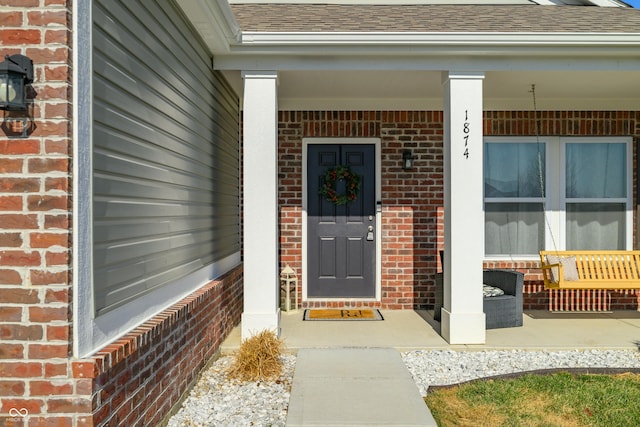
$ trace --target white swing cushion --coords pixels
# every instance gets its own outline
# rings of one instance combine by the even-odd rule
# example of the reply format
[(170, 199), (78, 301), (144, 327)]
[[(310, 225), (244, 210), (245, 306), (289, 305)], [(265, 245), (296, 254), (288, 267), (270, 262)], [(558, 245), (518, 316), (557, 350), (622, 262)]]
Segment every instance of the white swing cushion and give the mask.
[[(547, 255), (547, 262), (549, 265), (558, 264), (562, 264), (563, 266), (564, 277), (563, 280), (570, 281), (578, 281), (579, 279), (576, 262), (576, 257), (574, 256), (561, 257), (553, 255)], [(551, 270), (552, 281), (558, 283), (559, 281), (559, 273), (557, 267), (553, 267)]]

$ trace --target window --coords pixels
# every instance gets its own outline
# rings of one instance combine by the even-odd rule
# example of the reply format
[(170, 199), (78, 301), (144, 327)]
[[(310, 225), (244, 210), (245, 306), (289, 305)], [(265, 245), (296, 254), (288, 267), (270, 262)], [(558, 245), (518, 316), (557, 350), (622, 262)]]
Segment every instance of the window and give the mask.
[(544, 241), (544, 221), (541, 182), (544, 186), (544, 180), (540, 178), (544, 173), (545, 145), (535, 143), (485, 143), (484, 179), (485, 203), (485, 254), (528, 254), (537, 253)]
[(630, 172), (631, 140), (622, 138), (555, 138), (534, 139), (536, 138), (498, 138), (485, 140), (484, 152), (485, 255), (490, 256), (535, 256), (540, 249), (625, 249), (631, 246), (631, 176)]

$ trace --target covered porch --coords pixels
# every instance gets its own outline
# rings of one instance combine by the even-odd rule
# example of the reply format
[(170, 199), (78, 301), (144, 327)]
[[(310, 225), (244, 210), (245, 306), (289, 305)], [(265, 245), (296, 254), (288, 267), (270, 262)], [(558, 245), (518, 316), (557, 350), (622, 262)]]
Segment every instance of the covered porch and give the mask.
[[(493, 332), (485, 331), (481, 290), (483, 268), (512, 268), (525, 272), (535, 288), (538, 249), (549, 246), (564, 228), (564, 194), (559, 186), (549, 184), (554, 198), (538, 190), (516, 202), (543, 205), (554, 213), (552, 234), (545, 229), (541, 208), (524, 207), (527, 212), (501, 229), (534, 223), (535, 232), (508, 244), (513, 247), (486, 252), (484, 145), (490, 135), (496, 144), (511, 143), (539, 146), (538, 133), (549, 138), (549, 178), (559, 182), (563, 179), (562, 151), (572, 137), (615, 137), (614, 143), (623, 151), (625, 174), (619, 203), (620, 245), (627, 250), (634, 246), (635, 231), (633, 183), (639, 88), (636, 83), (640, 66), (636, 58), (637, 34), (612, 32), (606, 20), (616, 21), (615, 13), (579, 8), (579, 19), (571, 9), (538, 7), (511, 9), (530, 24), (524, 29), (510, 30), (510, 19), (494, 8), (404, 7), (388, 10), (391, 21), (384, 26), (372, 10), (351, 5), (290, 7), (243, 4), (207, 8), (182, 2), (185, 12), (214, 54), (212, 67), (223, 74), (242, 100), (242, 136), (244, 308), (241, 331), (244, 338), (261, 329), (279, 330), (286, 339), (286, 315), (279, 312), (279, 272), (288, 264), (298, 271), (301, 307), (362, 306), (413, 311), (431, 306), (436, 272), (445, 271), (442, 327), (432, 331), (451, 345), (487, 345)], [(319, 193), (308, 184), (322, 175), (311, 173), (310, 145), (370, 144), (375, 161), (363, 162), (361, 176), (372, 176), (368, 210), (357, 216), (368, 228), (358, 237), (375, 246), (371, 257), (370, 291), (363, 296), (325, 294), (315, 288), (311, 270), (322, 264), (313, 246), (310, 218), (323, 216), (310, 211), (310, 200)], [(453, 11), (482, 15), (491, 25), (455, 26)], [(307, 28), (306, 15), (328, 12), (320, 29)], [(404, 169), (401, 158), (407, 149), (414, 155), (414, 169)], [(509, 189), (500, 189), (493, 203), (511, 203)], [(498, 217), (508, 217), (512, 208), (499, 205)], [(213, 21), (226, 22), (225, 27), (210, 29)], [(445, 265), (438, 264), (437, 254), (443, 249)], [(533, 189), (541, 172), (528, 180)], [(535, 242), (526, 248), (515, 247), (523, 241)], [(436, 26), (438, 13), (448, 25)], [(371, 18), (371, 26), (361, 27), (364, 18)], [(343, 166), (343, 160), (326, 167)], [(515, 177), (498, 177), (507, 183)], [(535, 84), (537, 100), (531, 94)]]

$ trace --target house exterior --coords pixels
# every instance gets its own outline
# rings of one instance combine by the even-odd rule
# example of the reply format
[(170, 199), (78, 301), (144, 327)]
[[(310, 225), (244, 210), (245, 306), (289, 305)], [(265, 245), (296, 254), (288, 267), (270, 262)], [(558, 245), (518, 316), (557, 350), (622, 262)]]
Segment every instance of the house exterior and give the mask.
[[(298, 272), (300, 307), (375, 307), (387, 309), (427, 309), (433, 307), (435, 272), (445, 271), (442, 335), (451, 344), (483, 343), (485, 335), (480, 284), (483, 268), (508, 268), (526, 272), (525, 308), (544, 309), (559, 299), (583, 306), (638, 310), (635, 291), (584, 295), (551, 294), (541, 286), (537, 255), (539, 249), (637, 248), (637, 146), (640, 136), (640, 12), (614, 0), (540, 0), (305, 3), (195, 0), (122, 1), (6, 0), (0, 2), (0, 43), (3, 55), (21, 54), (33, 59), (35, 72), (27, 111), (3, 111), (0, 142), (0, 415), (2, 425), (110, 426), (159, 425), (186, 391), (232, 329), (241, 323), (244, 338), (261, 329), (279, 330), (279, 273), (287, 264)], [(325, 191), (327, 183), (336, 187), (338, 203)]]

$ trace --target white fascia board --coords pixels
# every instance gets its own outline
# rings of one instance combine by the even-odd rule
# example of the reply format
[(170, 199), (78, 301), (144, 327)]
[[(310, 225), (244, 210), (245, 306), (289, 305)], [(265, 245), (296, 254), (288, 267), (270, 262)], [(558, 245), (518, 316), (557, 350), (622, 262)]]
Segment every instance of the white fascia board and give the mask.
[[(575, 0), (571, 2), (567, 0), (491, 0), (490, 5), (509, 5), (528, 4), (532, 3), (540, 5), (548, 5), (555, 6), (564, 5), (571, 3), (581, 5), (592, 5), (606, 7), (622, 7), (621, 2), (616, 0)], [(374, 4), (395, 5), (419, 4), (440, 5), (448, 5), (455, 4), (455, 0), (323, 0), (322, 4), (361, 4), (370, 5)], [(295, 4), (308, 4), (319, 3), (318, 0), (230, 0), (229, 4), (245, 4), (268, 3)], [(487, 0), (465, 0), (463, 4), (488, 4)]]
[[(247, 4), (268, 3), (291, 4), (316, 4), (320, 3), (325, 4), (369, 5), (380, 4), (387, 5), (408, 5), (417, 4), (440, 5), (448, 5), (455, 4), (455, 0), (323, 0), (320, 2), (317, 0), (230, 0), (229, 4)], [(497, 5), (530, 4), (530, 0), (491, 0), (491, 5)], [(487, 0), (464, 0), (463, 4), (487, 4)]]
[(577, 0), (573, 1), (561, 0), (533, 0), (534, 3), (541, 5), (553, 5), (560, 6), (570, 4), (575, 4), (587, 6), (610, 7), (630, 7), (623, 2), (616, 0)]
[(241, 31), (229, 4), (226, 0), (175, 0), (179, 6), (210, 49), (212, 54), (229, 52), (231, 45), (239, 43), (241, 36)]
[(360, 45), (456, 45), (469, 46), (480, 45), (507, 46), (519, 45), (523, 47), (536, 46), (560, 46), (564, 45), (577, 46), (629, 46), (640, 47), (640, 33), (500, 33), (431, 33), (381, 32), (377, 33), (367, 32), (333, 32), (329, 33), (307, 32), (243, 32), (241, 38), (241, 46), (264, 45), (270, 46), (285, 45), (323, 46)]
[(401, 69), (424, 70), (440, 70), (455, 67), (464, 70), (615, 70), (640, 71), (640, 33), (399, 33), (287, 33), (243, 32), (240, 43), (232, 45), (229, 54), (216, 55), (215, 68), (221, 70), (256, 70), (351, 69), (386, 70)]
[(604, 7), (627, 7), (629, 6), (625, 4), (618, 1), (612, 0), (589, 0), (589, 3), (595, 6)]
[(500, 70), (511, 69), (547, 69), (640, 70), (640, 33), (441, 33), (311, 33), (243, 32), (240, 43), (232, 45), (229, 54), (216, 56), (215, 68), (220, 70), (243, 69), (271, 69), (275, 70), (298, 69), (434, 69), (448, 63), (443, 69), (451, 69), (452, 62), (460, 62), (464, 69)]

